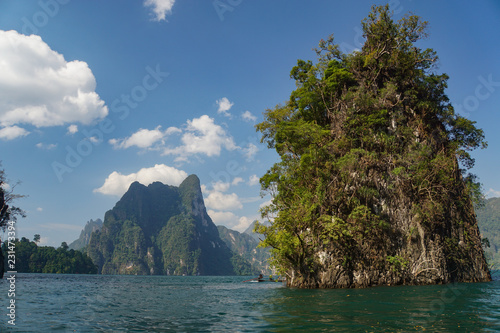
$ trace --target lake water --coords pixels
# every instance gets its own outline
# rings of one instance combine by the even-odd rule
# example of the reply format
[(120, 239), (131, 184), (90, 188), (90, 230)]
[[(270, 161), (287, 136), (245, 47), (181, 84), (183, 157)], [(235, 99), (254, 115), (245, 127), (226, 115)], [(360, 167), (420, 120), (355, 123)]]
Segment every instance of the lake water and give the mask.
[(363, 289), (325, 290), (302, 290), (285, 288), (279, 283), (241, 283), (246, 277), (204, 277), (63, 275), (41, 274), (17, 274), (15, 284), (16, 326), (8, 324), (9, 284), (5, 277), (0, 283), (0, 331), (29, 332), (238, 332), (328, 331), (349, 332), (439, 331), (446, 332), (491, 332), (500, 331), (500, 277), (497, 273), (493, 282), (488, 283), (421, 286), (378, 287)]

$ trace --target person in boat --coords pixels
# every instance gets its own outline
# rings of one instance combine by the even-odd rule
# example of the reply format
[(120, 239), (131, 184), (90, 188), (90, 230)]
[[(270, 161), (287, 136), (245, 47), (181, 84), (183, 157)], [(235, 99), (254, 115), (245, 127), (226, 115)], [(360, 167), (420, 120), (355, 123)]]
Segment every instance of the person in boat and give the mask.
[(262, 280), (263, 279), (263, 275), (261, 274), (259, 274), (258, 280)]

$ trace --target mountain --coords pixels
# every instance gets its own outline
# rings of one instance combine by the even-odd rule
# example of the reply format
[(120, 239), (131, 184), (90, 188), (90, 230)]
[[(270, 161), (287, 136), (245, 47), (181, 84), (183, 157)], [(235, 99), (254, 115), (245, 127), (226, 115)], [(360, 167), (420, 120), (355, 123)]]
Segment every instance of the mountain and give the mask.
[(303, 288), (350, 288), (383, 285), (415, 285), (491, 281), (491, 275), (484, 254), (473, 204), (480, 198), (480, 185), (469, 171), (475, 164), (470, 151), (487, 146), (484, 133), (474, 122), (456, 113), (446, 93), (448, 75), (435, 72), (438, 57), (432, 49), (420, 49), (417, 41), (427, 36), (427, 22), (414, 14), (395, 21), (390, 7), (376, 5), (362, 23), (364, 42), (359, 51), (344, 55), (332, 37), (320, 41), (315, 62), (299, 59), (289, 74), (297, 84), (287, 101), (265, 111), (262, 122), (255, 127), (262, 134), (261, 141), (276, 151), (280, 158), (260, 179), (262, 192), (273, 195), (272, 203), (263, 212), (274, 219), (271, 227), (259, 226), (259, 232), (266, 234), (264, 245), (272, 247), (273, 262), (279, 271), (286, 272), (288, 286)]
[(190, 174), (179, 187), (170, 186), (157, 182), (146, 186), (136, 182), (132, 183), (128, 190), (116, 204), (114, 208), (106, 213), (101, 230), (92, 233), (87, 252), (102, 274), (181, 275), (235, 275), (231, 260), (233, 255), (225, 242), (221, 240), (217, 228), (207, 214), (202, 195), (198, 177)]
[[(265, 238), (265, 236), (261, 234), (254, 232), (255, 226), (257, 224), (257, 220), (256, 220), (250, 224), (250, 226), (242, 233), (250, 236), (258, 242), (258, 243)], [(269, 226), (271, 225), (269, 221), (266, 221), (262, 223), (264, 226)]]
[(476, 213), (481, 236), (489, 240), (490, 247), (484, 250), (490, 265), (497, 267), (500, 265), (500, 198), (491, 198), (486, 201), (485, 206), (476, 210)]
[(268, 250), (263, 248), (258, 248), (259, 240), (255, 238), (247, 233), (248, 229), (242, 233), (229, 229), (224, 226), (217, 226), (221, 238), (231, 250), (235, 254), (241, 256), (245, 261), (250, 263), (252, 269), (246, 275), (257, 274), (261, 273), (267, 275), (271, 273), (268, 261), (270, 254)]
[(80, 250), (84, 249), (89, 243), (91, 234), (96, 231), (101, 229), (103, 224), (102, 220), (98, 218), (97, 220), (91, 220), (87, 222), (83, 230), (82, 230), (78, 239), (69, 244), (69, 249)]

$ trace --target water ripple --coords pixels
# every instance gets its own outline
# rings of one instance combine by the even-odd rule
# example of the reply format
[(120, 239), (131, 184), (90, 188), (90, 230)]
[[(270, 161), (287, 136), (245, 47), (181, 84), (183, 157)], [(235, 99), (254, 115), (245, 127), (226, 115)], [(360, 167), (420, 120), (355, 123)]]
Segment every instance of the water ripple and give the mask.
[[(285, 288), (279, 283), (242, 283), (245, 277), (177, 277), (155, 276), (98, 276), (31, 274), (21, 274), (17, 282), (17, 332), (141, 332), (145, 331), (152, 332), (229, 332), (330, 331), (346, 332), (361, 331), (393, 332), (422, 330), (441, 331), (496, 331), (500, 329), (500, 277), (495, 271), (493, 282), (487, 283), (422, 286), (381, 287), (361, 289), (321, 290), (302, 290)], [(3, 297), (0, 302), (2, 309), (8, 305)], [(5, 288), (7, 281), (0, 281), (0, 288)], [(1, 321), (0, 328), (6, 326)]]

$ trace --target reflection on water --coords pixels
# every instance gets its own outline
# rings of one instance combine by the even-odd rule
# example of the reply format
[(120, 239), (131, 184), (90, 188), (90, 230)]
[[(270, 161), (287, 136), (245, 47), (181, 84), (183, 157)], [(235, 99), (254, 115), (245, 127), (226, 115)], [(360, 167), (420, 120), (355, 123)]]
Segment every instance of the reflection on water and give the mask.
[[(23, 274), (17, 280), (17, 313), (16, 332), (32, 332), (73, 331), (77, 332), (162, 331), (194, 331), (198, 332), (219, 331), (241, 332), (298, 330), (303, 331), (416, 331), (426, 329), (432, 331), (500, 331), (500, 279), (488, 283), (417, 286), (381, 287), (362, 289), (319, 290), (303, 290), (284, 288), (280, 283), (242, 283), (244, 277), (96, 276)], [(0, 306), (5, 309), (7, 305), (3, 296), (0, 300)], [(0, 289), (5, 288), (7, 284), (5, 280), (0, 283)], [(0, 327), (6, 328), (6, 320), (1, 320)]]

